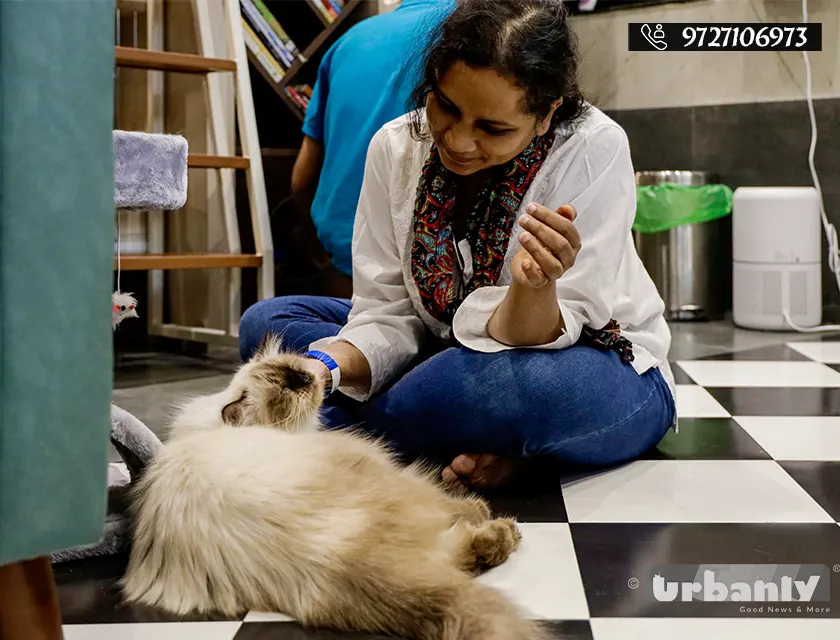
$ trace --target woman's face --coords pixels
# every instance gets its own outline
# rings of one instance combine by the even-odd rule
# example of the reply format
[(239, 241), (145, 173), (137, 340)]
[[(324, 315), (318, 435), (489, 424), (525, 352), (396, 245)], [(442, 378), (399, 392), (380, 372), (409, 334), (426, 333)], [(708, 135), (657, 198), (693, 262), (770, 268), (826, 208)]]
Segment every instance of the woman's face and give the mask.
[(522, 111), (525, 95), (521, 89), (493, 70), (471, 67), (457, 60), (439, 80), (437, 88), (427, 97), (427, 118), (431, 134), (440, 151), (441, 160), (446, 168), (459, 175), (466, 176), (507, 162), (521, 153), (536, 135), (542, 135), (547, 131), (553, 112), (541, 121)]

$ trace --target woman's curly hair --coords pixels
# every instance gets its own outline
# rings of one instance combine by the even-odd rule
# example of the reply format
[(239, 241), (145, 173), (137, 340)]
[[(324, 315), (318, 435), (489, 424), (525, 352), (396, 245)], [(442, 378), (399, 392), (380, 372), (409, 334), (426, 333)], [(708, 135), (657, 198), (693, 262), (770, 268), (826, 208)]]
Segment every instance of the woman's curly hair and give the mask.
[(429, 94), (434, 91), (439, 80), (455, 62), (460, 61), (471, 67), (496, 70), (525, 92), (524, 111), (539, 119), (547, 116), (555, 102), (562, 98), (563, 102), (554, 114), (552, 122), (554, 127), (577, 120), (587, 109), (579, 84), (579, 60), (576, 39), (568, 24), (568, 11), (561, 0), (461, 0), (455, 10), (435, 30), (425, 53), (421, 80), (410, 95), (408, 109), (412, 114), (412, 133), (416, 139), (425, 139), (428, 134), (423, 123), (422, 112)]

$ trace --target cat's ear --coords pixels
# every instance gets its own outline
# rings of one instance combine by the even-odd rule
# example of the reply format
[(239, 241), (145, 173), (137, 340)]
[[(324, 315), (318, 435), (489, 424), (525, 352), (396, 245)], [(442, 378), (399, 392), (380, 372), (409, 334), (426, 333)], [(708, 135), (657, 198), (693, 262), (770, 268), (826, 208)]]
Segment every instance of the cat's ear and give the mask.
[(222, 409), (222, 419), (224, 423), (230, 426), (238, 426), (242, 423), (244, 415), (244, 402), (246, 398), (246, 394), (243, 393), (239, 399), (228, 404)]

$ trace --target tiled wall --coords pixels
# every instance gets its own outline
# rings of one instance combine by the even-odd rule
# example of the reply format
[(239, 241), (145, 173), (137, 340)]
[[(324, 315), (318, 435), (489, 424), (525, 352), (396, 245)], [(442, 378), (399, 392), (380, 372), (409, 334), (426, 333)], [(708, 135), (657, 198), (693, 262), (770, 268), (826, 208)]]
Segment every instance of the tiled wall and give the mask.
[[(807, 161), (811, 127), (804, 98), (805, 74), (801, 53), (722, 52), (710, 53), (686, 52), (627, 52), (627, 22), (797, 22), (801, 20), (801, 0), (704, 0), (697, 2), (615, 12), (573, 18), (583, 57), (582, 80), (587, 96), (626, 129), (630, 140), (636, 170), (677, 169), (704, 170), (719, 174), (723, 182), (734, 188), (745, 185), (811, 186), (812, 182)], [(840, 228), (840, 30), (840, 0), (809, 0), (809, 22), (823, 22), (823, 51), (810, 54), (819, 137), (816, 162), (829, 219)], [(833, 278), (824, 268), (823, 290), (827, 317), (835, 318), (840, 306), (840, 296)]]

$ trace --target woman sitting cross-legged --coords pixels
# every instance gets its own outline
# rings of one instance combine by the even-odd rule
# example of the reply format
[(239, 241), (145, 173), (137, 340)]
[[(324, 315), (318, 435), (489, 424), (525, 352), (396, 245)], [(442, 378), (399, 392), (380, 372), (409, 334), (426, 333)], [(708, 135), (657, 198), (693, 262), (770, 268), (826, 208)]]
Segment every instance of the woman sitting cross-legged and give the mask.
[(267, 333), (280, 335), (286, 346), (320, 360), (329, 390), (324, 416), (328, 428), (354, 427), (387, 439), (404, 455), (444, 461), (444, 479), (474, 487), (503, 484), (516, 471), (543, 461), (599, 467), (629, 460), (655, 446), (675, 422), (674, 384), (667, 358), (671, 336), (663, 317), (664, 305), (635, 250), (630, 233), (636, 206), (635, 178), (626, 135), (618, 125), (582, 98), (576, 78), (579, 60), (561, 0), (464, 0), (445, 21), (427, 53), (412, 112), (382, 128), (371, 142), (357, 213), (353, 245), (353, 300), (291, 296), (264, 301), (247, 310), (241, 321), (241, 353), (248, 359)]

